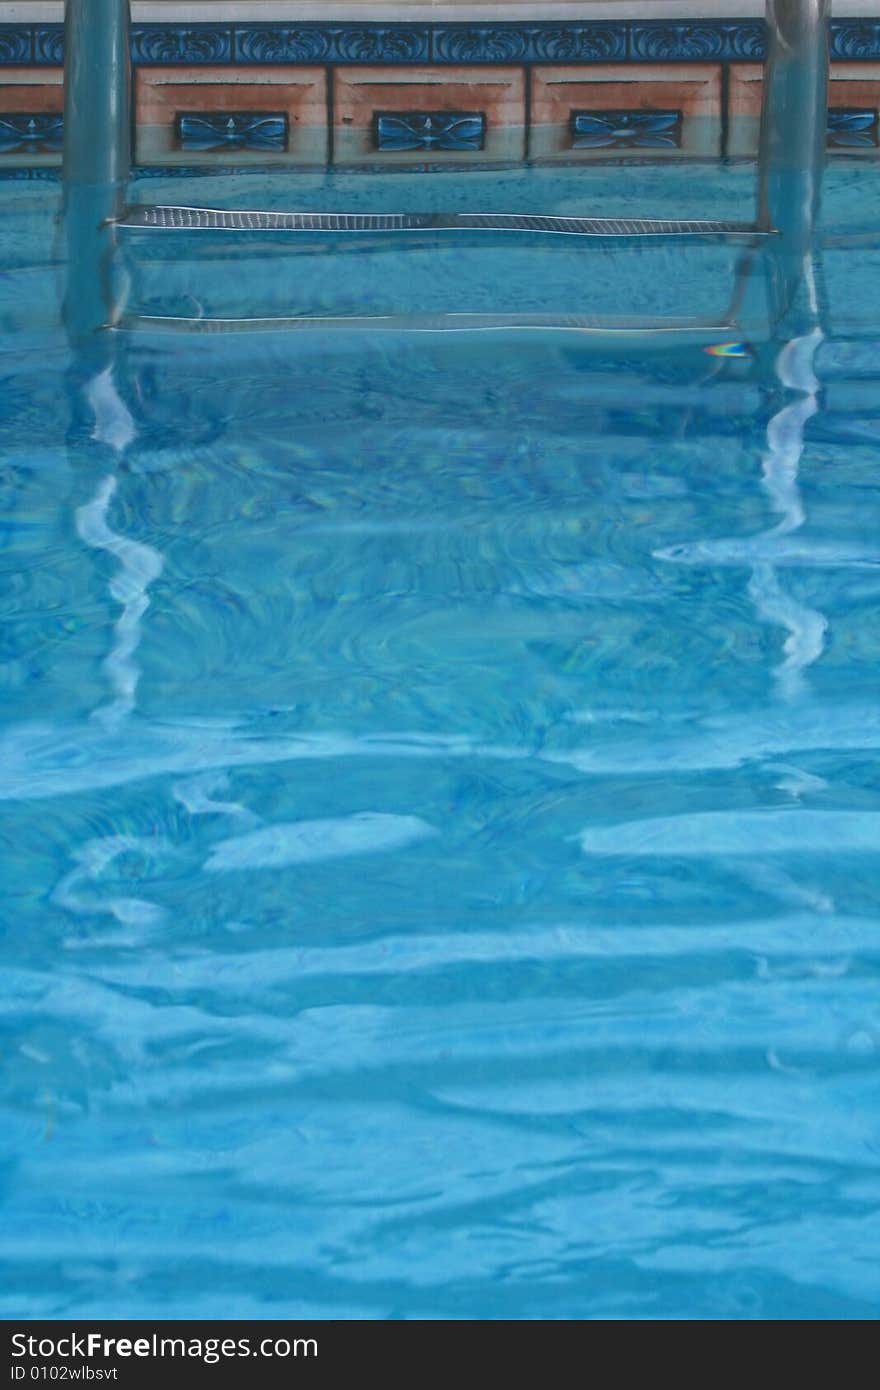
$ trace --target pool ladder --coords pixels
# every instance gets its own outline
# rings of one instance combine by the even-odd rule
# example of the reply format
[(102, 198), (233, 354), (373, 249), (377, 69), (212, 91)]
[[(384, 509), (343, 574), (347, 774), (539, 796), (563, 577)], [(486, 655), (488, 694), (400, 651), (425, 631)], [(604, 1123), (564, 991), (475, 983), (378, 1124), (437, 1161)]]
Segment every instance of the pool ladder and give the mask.
[[(605, 218), (499, 213), (357, 213), (239, 210), (156, 205), (127, 206), (125, 194), (131, 163), (130, 17), (128, 0), (68, 0), (66, 7), (64, 174), (71, 273), (64, 315), (75, 338), (107, 328), (215, 332), (322, 327), (333, 325), (437, 331), (513, 328), (573, 329), (599, 340), (658, 336), (683, 342), (710, 342), (735, 336), (745, 282), (758, 263), (754, 258), (764, 249), (761, 265), (768, 269), (768, 337), (793, 310), (804, 289), (815, 239), (825, 141), (831, 0), (766, 0), (768, 38), (761, 125), (757, 209), (753, 220)], [(717, 321), (681, 318), (642, 322), (621, 317), (439, 314), (402, 318), (295, 318), (227, 319), (145, 315), (128, 317), (107, 300), (107, 259), (120, 232), (154, 233), (327, 234), (357, 237), (530, 234), (594, 244), (671, 240), (686, 245), (725, 242), (745, 247), (728, 311)]]

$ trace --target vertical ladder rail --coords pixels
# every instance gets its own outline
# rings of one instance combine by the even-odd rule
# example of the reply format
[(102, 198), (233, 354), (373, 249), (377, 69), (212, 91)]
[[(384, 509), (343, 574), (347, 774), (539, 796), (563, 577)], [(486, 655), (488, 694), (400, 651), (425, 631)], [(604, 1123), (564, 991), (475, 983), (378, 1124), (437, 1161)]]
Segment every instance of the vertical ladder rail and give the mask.
[(72, 356), (66, 379), (70, 416), (67, 438), (72, 468), (79, 470), (87, 459), (105, 474), (111, 486), (118, 465), (136, 429), (125, 402), (125, 357), (115, 334), (105, 331), (121, 314), (116, 254), (116, 219), (125, 204), (130, 171), (132, 116), (129, 0), (65, 0), (65, 65), (62, 235), (65, 243), (66, 279), (62, 316)]
[(66, 182), (125, 186), (130, 174), (132, 114), (129, 0), (65, 0), (64, 138), (63, 173)]
[(62, 314), (71, 341), (82, 345), (118, 316), (113, 287), (114, 220), (124, 207), (131, 162), (132, 103), (129, 0), (65, 0), (64, 136), (63, 173), (67, 281)]
[(801, 312), (815, 324), (819, 315), (815, 275), (815, 257), (826, 144), (831, 0), (767, 0), (768, 47), (765, 69), (759, 156), (758, 227), (776, 232), (769, 253), (771, 315), (775, 324), (782, 324), (790, 314)]

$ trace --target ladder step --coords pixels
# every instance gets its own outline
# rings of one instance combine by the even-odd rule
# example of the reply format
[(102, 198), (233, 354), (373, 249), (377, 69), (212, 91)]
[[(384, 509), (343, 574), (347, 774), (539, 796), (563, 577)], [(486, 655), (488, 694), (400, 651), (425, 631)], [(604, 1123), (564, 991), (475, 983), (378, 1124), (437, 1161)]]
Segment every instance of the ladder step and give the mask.
[(256, 211), (156, 205), (137, 205), (128, 209), (115, 225), (125, 229), (168, 231), (300, 232), (345, 233), (471, 231), (536, 233), (603, 238), (681, 237), (755, 241), (770, 234), (760, 231), (754, 224), (715, 220), (694, 220), (593, 218), (547, 215), (492, 213), (344, 213)]
[(641, 349), (653, 341), (673, 346), (710, 346), (729, 341), (737, 336), (737, 330), (729, 324), (689, 318), (650, 320), (635, 318), (603, 318), (573, 315), (449, 313), (423, 315), (337, 316), (286, 318), (215, 318), (136, 314), (123, 317), (113, 328), (124, 332), (161, 332), (209, 334), (328, 331), (407, 332), (430, 333), (520, 331), (577, 333), (581, 343), (606, 349), (610, 347)]

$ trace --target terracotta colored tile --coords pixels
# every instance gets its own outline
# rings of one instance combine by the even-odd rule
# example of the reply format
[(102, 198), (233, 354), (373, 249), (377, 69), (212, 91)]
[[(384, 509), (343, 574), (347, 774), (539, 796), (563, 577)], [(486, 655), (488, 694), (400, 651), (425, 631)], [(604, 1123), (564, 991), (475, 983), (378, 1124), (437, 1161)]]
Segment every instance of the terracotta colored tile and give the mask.
[[(728, 154), (739, 157), (754, 157), (758, 150), (763, 83), (763, 71), (761, 65), (732, 65), (730, 71), (729, 94), (729, 127)], [(880, 109), (880, 65), (868, 63), (841, 63), (832, 65), (829, 95), (829, 107), (863, 107), (869, 109)], [(863, 150), (868, 157), (878, 157), (877, 147)], [(840, 151), (846, 153), (863, 153), (852, 148)]]
[[(326, 75), (323, 68), (274, 65), (262, 67), (143, 67), (136, 70), (136, 90), (137, 160), (142, 163), (220, 163), (225, 164), (270, 163), (325, 164), (328, 151)], [(289, 123), (289, 148), (284, 151), (234, 150), (201, 154), (175, 149), (174, 130), (176, 114), (180, 112), (221, 111), (286, 112)]]
[(728, 133), (727, 152), (730, 156), (739, 157), (755, 156), (758, 148), (763, 82), (763, 70), (760, 64), (731, 65), (729, 76), (728, 99)]
[[(720, 154), (722, 84), (720, 66), (712, 64), (633, 65), (534, 67), (532, 78), (530, 152), (533, 158), (590, 158), (700, 155), (709, 156)], [(593, 149), (573, 149), (570, 123), (573, 111), (625, 111), (629, 112), (680, 111), (682, 115), (680, 147), (668, 149), (632, 146), (603, 146)]]
[[(38, 114), (60, 114), (63, 110), (63, 68), (6, 67), (0, 70), (0, 112)], [(61, 163), (61, 153), (33, 153), (26, 150), (0, 155), (0, 163), (4, 166), (20, 166), (57, 165)]]
[[(441, 163), (522, 159), (525, 152), (525, 73), (521, 67), (436, 67), (414, 68), (402, 67), (372, 68), (338, 67), (334, 79), (334, 162), (348, 164), (371, 162), (395, 163)], [(486, 114), (485, 147), (480, 151), (465, 152), (440, 150), (401, 152), (376, 151), (373, 136), (374, 114), (380, 111), (397, 112), (466, 111)]]

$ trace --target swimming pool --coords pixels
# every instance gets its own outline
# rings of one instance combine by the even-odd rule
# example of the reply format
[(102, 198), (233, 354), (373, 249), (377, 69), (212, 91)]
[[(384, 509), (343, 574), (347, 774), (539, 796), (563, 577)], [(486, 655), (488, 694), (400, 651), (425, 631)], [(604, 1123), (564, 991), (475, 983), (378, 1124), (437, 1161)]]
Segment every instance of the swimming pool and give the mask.
[[(59, 184), (0, 182), (2, 733), (2, 1316), (629, 1319), (874, 1318), (878, 1302), (878, 783), (879, 250), (854, 244), (873, 224), (879, 173), (843, 163), (829, 172), (825, 197), (824, 336), (718, 359), (697, 347), (594, 352), (578, 333), (414, 334), (393, 321), (382, 332), (118, 333), (113, 365), (85, 378), (60, 329)], [(131, 313), (255, 314), (287, 301), (291, 315), (454, 313), (712, 313), (726, 302), (740, 252), (729, 247), (605, 249), (521, 239), (343, 246), (210, 241), (197, 253), (132, 235), (126, 249)], [(486, 207), (549, 212), (679, 215), (742, 217), (754, 169), (686, 167), (296, 177), (297, 207), (391, 210)], [(141, 179), (141, 200), (243, 207), (291, 206), (291, 185), (258, 172)]]

